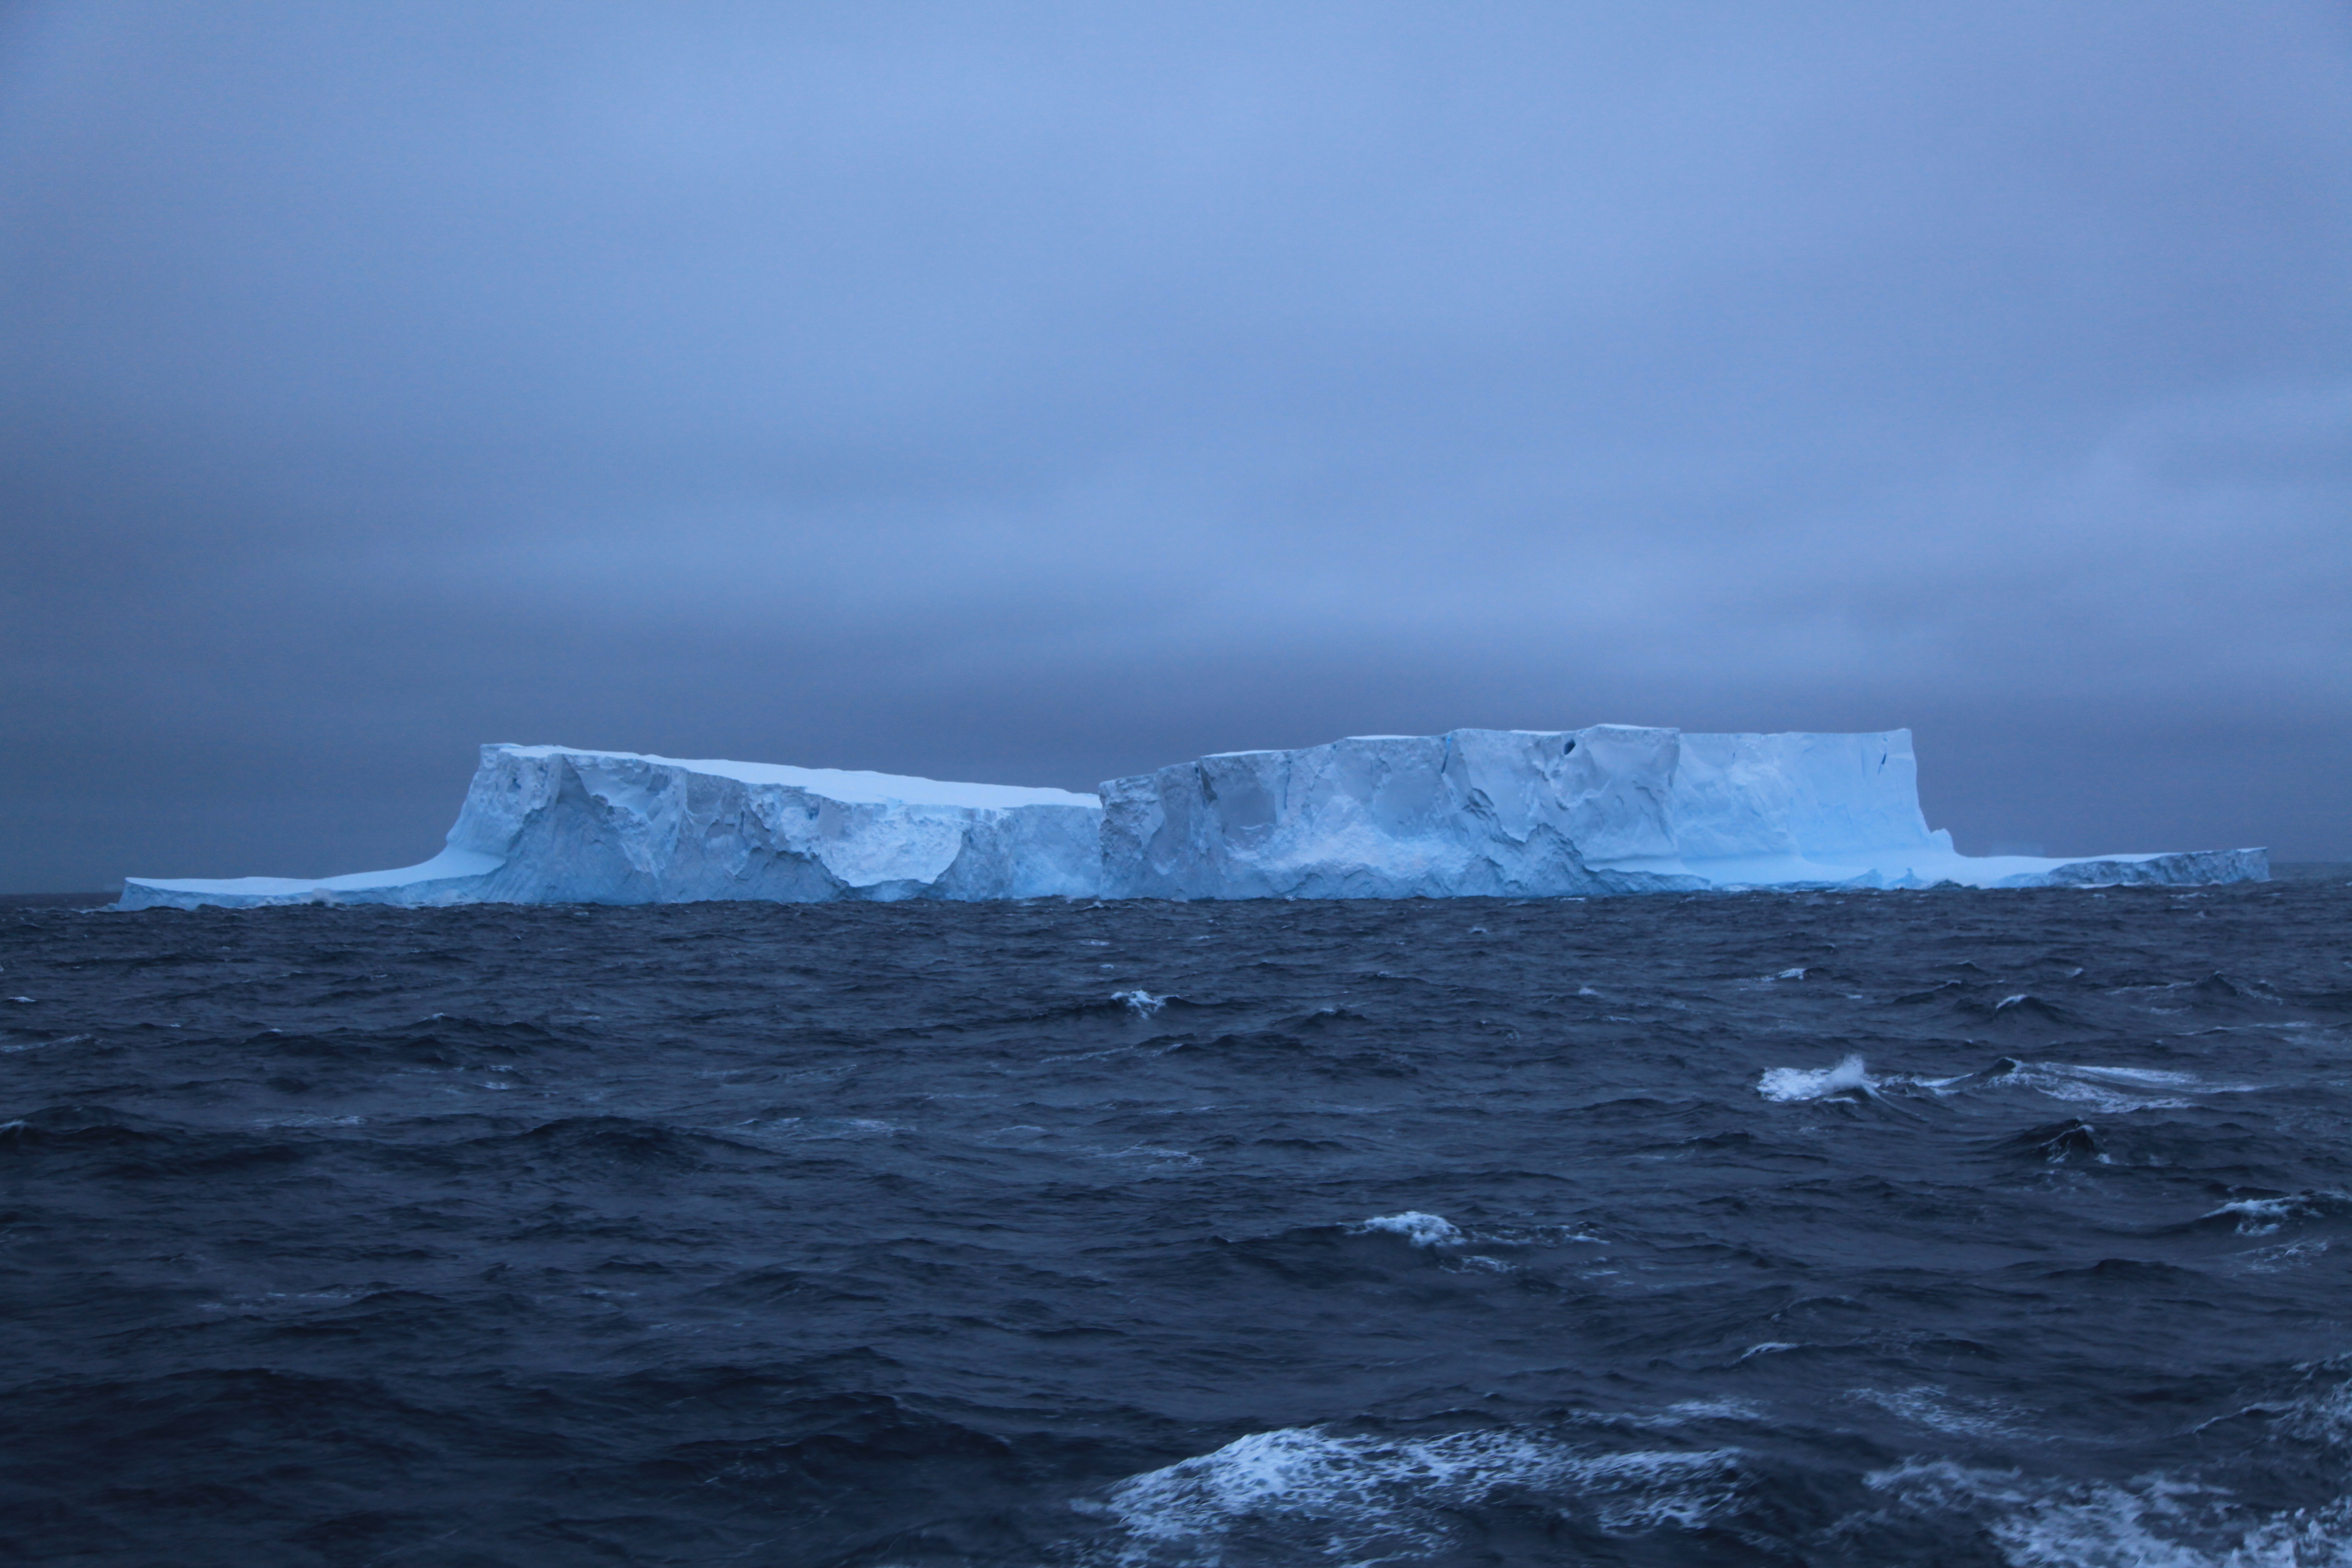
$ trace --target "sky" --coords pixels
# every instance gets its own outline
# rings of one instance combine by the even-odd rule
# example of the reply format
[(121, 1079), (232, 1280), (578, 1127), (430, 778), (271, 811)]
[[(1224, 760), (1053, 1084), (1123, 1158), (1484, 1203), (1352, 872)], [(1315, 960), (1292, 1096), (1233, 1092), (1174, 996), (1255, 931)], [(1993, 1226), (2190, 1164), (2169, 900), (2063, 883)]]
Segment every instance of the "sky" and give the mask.
[(0, 890), (89, 890), (135, 876), (323, 875), (424, 859), (453, 818), (481, 742), (539, 742), (1073, 787), (1213, 752), (1473, 726), (1915, 731), (1927, 816), (1973, 853), (2270, 846), (2280, 859), (2352, 858), (2352, 9), (2324, 3), (1341, 4), (266, 5), (73, 2), (0, 11)]

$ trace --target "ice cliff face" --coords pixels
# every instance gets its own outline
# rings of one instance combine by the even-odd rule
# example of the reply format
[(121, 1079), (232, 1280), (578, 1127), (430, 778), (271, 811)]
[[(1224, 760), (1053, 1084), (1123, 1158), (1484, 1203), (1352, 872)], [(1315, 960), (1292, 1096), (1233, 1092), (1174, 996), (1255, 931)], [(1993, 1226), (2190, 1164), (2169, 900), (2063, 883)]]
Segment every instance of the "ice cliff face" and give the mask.
[(793, 900), (1093, 897), (1099, 886), (1097, 798), (1058, 790), (958, 784), (881, 774), (511, 745), (488, 745), (443, 853), (416, 867), (308, 881), (261, 877), (215, 881), (127, 880), (121, 907), (331, 903), (446, 904), (481, 901), (633, 903), (734, 900)]
[(1962, 857), (1920, 815), (1910, 734), (1685, 734), (1672, 729), (1599, 726), (1567, 731), (1463, 730), (1434, 737), (1360, 737), (1301, 750), (1218, 754), (1104, 784), (1102, 796), (866, 773), (515, 745), (488, 745), (445, 851), (419, 866), (320, 879), (127, 880), (121, 907), (330, 903), (595, 902), (1140, 897), (1178, 899), (1552, 896), (1754, 887), (2007, 887), (2212, 882), (2267, 878), (2260, 849), (2058, 859)]
[(1105, 888), (1115, 897), (1197, 898), (1539, 895), (1662, 889), (1677, 884), (1647, 868), (1675, 855), (1670, 797), (1675, 766), (1675, 732), (1606, 727), (1565, 734), (1466, 730), (1438, 737), (1360, 737), (1298, 751), (1223, 753), (1103, 784)]
[(2079, 859), (1961, 857), (1920, 815), (1909, 731), (1853, 734), (1685, 734), (1675, 730), (1599, 725), (1570, 732), (1465, 730), (1436, 737), (1358, 737), (1303, 750), (1220, 754), (1102, 784), (1104, 896), (1189, 899), (1579, 895), (1740, 887), (2024, 886), (2234, 880), (2268, 875), (2260, 850)]

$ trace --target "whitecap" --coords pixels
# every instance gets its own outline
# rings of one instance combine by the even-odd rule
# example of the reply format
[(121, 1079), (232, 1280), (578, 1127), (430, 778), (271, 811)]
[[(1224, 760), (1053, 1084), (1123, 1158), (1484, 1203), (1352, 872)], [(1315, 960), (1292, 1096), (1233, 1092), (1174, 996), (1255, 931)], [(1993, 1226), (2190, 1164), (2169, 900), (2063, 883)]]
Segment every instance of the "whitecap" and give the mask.
[(1783, 1103), (1810, 1101), (1842, 1094), (1869, 1094), (1875, 1090), (1879, 1082), (1867, 1074), (1863, 1057), (1849, 1054), (1832, 1068), (1815, 1069), (1776, 1068), (1763, 1072), (1757, 1086), (1759, 1093), (1768, 1100)]
[(1735, 1420), (1759, 1423), (1769, 1419), (1769, 1413), (1751, 1401), (1721, 1395), (1680, 1401), (1668, 1406), (1659, 1416), (1633, 1424), (1649, 1426), (1675, 1426), (1698, 1421)]
[(1480, 1430), (1408, 1439), (1343, 1436), (1310, 1426), (1249, 1434), (1214, 1451), (1121, 1481), (1098, 1504), (1076, 1506), (1117, 1519), (1126, 1534), (1121, 1562), (1219, 1562), (1229, 1546), (1242, 1545), (1254, 1559), (1268, 1551), (1296, 1552), (1311, 1542), (1310, 1555), (1335, 1562), (1368, 1563), (1423, 1558), (1465, 1543), (1459, 1514), (1500, 1493), (1545, 1492), (1570, 1500), (1570, 1510), (1612, 1534), (1700, 1526), (1734, 1501), (1738, 1485), (1731, 1452), (1597, 1452), (1517, 1430)]
[(1149, 1017), (1158, 1014), (1173, 996), (1170, 995), (1155, 996), (1140, 987), (1114, 994), (1113, 999), (1122, 1003), (1138, 1017)]
[(1394, 1215), (1374, 1217), (1349, 1226), (1348, 1233), (1360, 1235), (1381, 1231), (1402, 1236), (1416, 1247), (1423, 1247), (1464, 1240), (1464, 1232), (1440, 1215), (1416, 1211), (1405, 1211)]
[(1865, 1477), (1866, 1484), (1924, 1513), (1959, 1515), (1985, 1531), (2013, 1568), (2304, 1568), (2352, 1563), (2352, 1497), (2338, 1497), (2315, 1508), (2273, 1510), (2247, 1508), (2220, 1488), (2161, 1474), (2135, 1478), (2127, 1482), (2064, 1482), (2027, 1478), (2018, 1471), (1970, 1468), (1945, 1460), (1915, 1461)]
[(2292, 1220), (2324, 1216), (2343, 1211), (2352, 1204), (2352, 1195), (2330, 1191), (2305, 1191), (2276, 1197), (2240, 1199), (2222, 1204), (2201, 1217), (2207, 1219), (2234, 1218), (2237, 1234), (2248, 1236), (2273, 1235)]

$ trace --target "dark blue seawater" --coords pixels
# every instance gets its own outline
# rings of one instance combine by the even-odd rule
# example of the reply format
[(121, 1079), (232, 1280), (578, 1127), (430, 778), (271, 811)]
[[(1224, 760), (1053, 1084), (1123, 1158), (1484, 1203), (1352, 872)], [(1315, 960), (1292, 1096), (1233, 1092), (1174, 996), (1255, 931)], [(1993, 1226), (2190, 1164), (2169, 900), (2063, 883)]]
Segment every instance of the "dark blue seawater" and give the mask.
[(1, 1556), (49, 1564), (2344, 1564), (2352, 1557), (2352, 892), (2340, 879), (2202, 889), (1323, 903), (0, 912)]

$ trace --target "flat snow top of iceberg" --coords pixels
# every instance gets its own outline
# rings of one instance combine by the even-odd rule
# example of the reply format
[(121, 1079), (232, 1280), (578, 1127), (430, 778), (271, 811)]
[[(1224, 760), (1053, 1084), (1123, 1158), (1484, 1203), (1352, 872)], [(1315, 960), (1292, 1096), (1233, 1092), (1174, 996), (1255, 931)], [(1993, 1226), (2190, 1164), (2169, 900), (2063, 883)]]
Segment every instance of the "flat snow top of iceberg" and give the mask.
[(636, 762), (726, 778), (746, 784), (792, 786), (847, 804), (887, 804), (988, 808), (1051, 805), (1099, 809), (1098, 796), (1057, 789), (943, 781), (869, 772), (809, 768), (726, 760), (680, 760), (648, 754), (604, 752), (551, 745), (532, 746), (508, 744), (498, 749), (523, 757), (572, 756)]
[[(1652, 727), (1601, 723), (1576, 730), (1535, 730), (1518, 729), (1499, 732), (1527, 736), (1554, 736), (1583, 732), (1587, 730), (1622, 730), (1643, 732)], [(1345, 737), (1340, 741), (1324, 744), (1342, 744), (1357, 742), (1399, 742), (1444, 738), (1444, 736), (1422, 736), (1393, 734), (1363, 734)], [(1285, 754), (1284, 749), (1259, 748), (1206, 754), (1213, 758)], [(1319, 748), (1311, 746), (1294, 750), (1312, 750)]]

